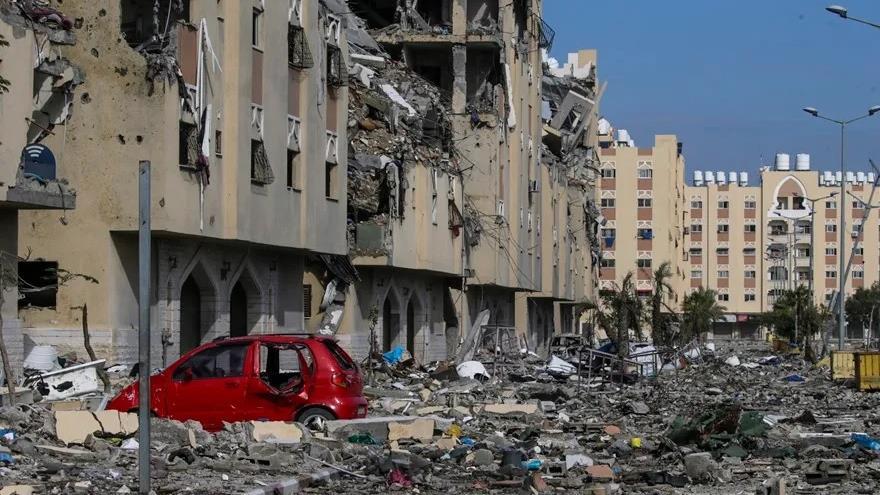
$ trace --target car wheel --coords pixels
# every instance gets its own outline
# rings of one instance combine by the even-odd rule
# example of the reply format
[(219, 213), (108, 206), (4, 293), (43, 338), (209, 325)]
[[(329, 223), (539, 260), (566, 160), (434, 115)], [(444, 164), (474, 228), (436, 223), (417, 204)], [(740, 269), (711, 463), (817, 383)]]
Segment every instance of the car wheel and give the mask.
[(312, 431), (324, 431), (326, 428), (326, 422), (328, 421), (337, 419), (333, 413), (325, 409), (313, 407), (305, 410), (299, 414), (298, 421)]

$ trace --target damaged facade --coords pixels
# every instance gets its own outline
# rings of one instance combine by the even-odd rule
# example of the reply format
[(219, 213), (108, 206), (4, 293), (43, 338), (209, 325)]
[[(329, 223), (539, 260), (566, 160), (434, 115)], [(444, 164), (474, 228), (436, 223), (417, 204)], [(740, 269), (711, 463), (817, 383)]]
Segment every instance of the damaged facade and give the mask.
[[(77, 42), (70, 19), (54, 9), (16, 2), (0, 1), (0, 113), (4, 121), (0, 129), (0, 292), (0, 319), (12, 369), (17, 369), (23, 359), (24, 347), (21, 322), (18, 318), (18, 306), (30, 300), (39, 300), (44, 294), (57, 292), (58, 267), (37, 254), (18, 250), (19, 231), (26, 225), (37, 226), (26, 212), (42, 209), (41, 220), (56, 224), (65, 222), (76, 206), (76, 192), (67, 178), (73, 176), (74, 158), (64, 145), (68, 129), (75, 120), (71, 110), (84, 78), (82, 69), (65, 56), (65, 50)], [(19, 278), (26, 282), (19, 288)]]
[(136, 355), (137, 299), (137, 162), (152, 161), (153, 292), (152, 297), (153, 355), (157, 365), (166, 364), (194, 346), (222, 335), (302, 331), (306, 304), (303, 275), (307, 260), (345, 255), (346, 169), (346, 113), (348, 93), (341, 70), (349, 56), (345, 21), (319, 1), (269, 2), (254, 0), (238, 2), (125, 0), (118, 2), (64, 1), (64, 13), (81, 25), (78, 44), (61, 48), (61, 53), (88, 75), (73, 101), (77, 117), (60, 137), (68, 155), (64, 170), (80, 192), (79, 208), (59, 223), (57, 213), (28, 212), (23, 219), (18, 248), (72, 271), (96, 277), (98, 284), (75, 280), (60, 288), (47, 307), (25, 307), (19, 313), (32, 341), (70, 348), (72, 331), (81, 332), (77, 306), (88, 303), (93, 346), (107, 358), (131, 363)]

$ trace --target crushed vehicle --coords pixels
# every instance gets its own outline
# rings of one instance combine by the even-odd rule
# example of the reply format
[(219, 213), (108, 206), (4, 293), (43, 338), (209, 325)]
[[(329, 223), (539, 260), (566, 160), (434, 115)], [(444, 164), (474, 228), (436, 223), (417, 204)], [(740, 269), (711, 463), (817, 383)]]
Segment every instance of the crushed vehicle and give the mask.
[[(332, 338), (306, 335), (284, 335), (280, 334), (222, 338), (193, 349), (162, 371), (150, 377), (152, 413), (159, 417), (183, 421), (196, 420), (208, 431), (218, 431), (227, 423), (255, 420), (282, 421), (297, 421), (311, 428), (320, 429), (327, 420), (363, 418), (367, 414), (367, 402), (364, 396), (362, 375), (354, 361)], [(138, 405), (138, 381), (122, 389), (106, 408), (125, 412), (136, 412)]]

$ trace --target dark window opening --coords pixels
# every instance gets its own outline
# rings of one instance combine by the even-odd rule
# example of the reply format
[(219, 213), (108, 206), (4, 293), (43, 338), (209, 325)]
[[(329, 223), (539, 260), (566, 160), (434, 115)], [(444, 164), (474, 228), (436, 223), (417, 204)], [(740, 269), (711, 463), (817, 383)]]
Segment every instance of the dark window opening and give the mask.
[(502, 82), (502, 71), (499, 61), (499, 54), (497, 50), (471, 48), (467, 53), (466, 79), (467, 89), (467, 103), (479, 112), (491, 112), (496, 110), (496, 104), (504, 93)]
[(408, 47), (403, 54), (411, 67), (416, 73), (439, 89), (444, 101), (451, 101), (454, 78), (454, 72), (450, 69), (453, 65), (452, 50), (448, 48), (416, 48)]
[(482, 0), (478, 1), (471, 1), (467, 3), (467, 28), (468, 32), (489, 33), (497, 31), (498, 27), (499, 4), (498, 0)]
[(199, 148), (198, 137), (198, 132), (195, 125), (181, 121), (179, 124), (179, 156), (178, 161), (179, 165), (190, 166), (194, 166), (198, 161), (198, 152)]
[(397, 6), (397, 0), (349, 0), (348, 4), (351, 11), (359, 17), (365, 20), (369, 29), (383, 28), (395, 22)]
[(295, 25), (289, 24), (288, 29), (287, 41), (288, 45), (288, 64), (292, 67), (302, 69), (313, 67), (314, 63), (309, 47), (307, 39), (303, 28)]
[[(416, 12), (427, 25), (431, 27), (441, 27), (451, 32), (452, 26), (452, 0), (435, 0), (431, 1), (422, 1), (417, 3)], [(415, 27), (424, 27), (422, 26), (412, 26)]]
[(328, 43), (327, 46), (327, 84), (332, 87), (338, 87), (345, 86), (347, 82), (347, 70), (345, 66), (340, 48)]
[(312, 286), (309, 284), (304, 284), (303, 287), (303, 315), (305, 319), (310, 319), (312, 316)]
[(251, 140), (251, 179), (252, 183), (260, 185), (267, 185), (274, 182), (274, 175), (270, 166), (266, 150), (263, 142), (259, 140)]
[[(138, 47), (148, 42), (157, 42), (161, 46), (170, 36), (168, 31), (175, 28), (174, 22), (179, 21), (189, 22), (190, 0), (161, 0), (157, 2), (138, 0), (121, 0), (120, 5), (120, 27), (123, 37), (131, 47)], [(154, 18), (154, 8), (157, 8), (157, 17)]]
[(222, 132), (218, 130), (216, 131), (215, 132), (215, 152), (216, 156), (222, 156)]
[(329, 162), (325, 162), (325, 198), (335, 198), (337, 193), (337, 165)]
[(253, 9), (252, 18), (252, 46), (258, 48), (262, 47), (261, 38), (262, 40), (262, 35), (261, 31), (262, 25), (262, 16), (263, 12), (257, 9)]
[(20, 261), (18, 265), (18, 288), (20, 296), (18, 303), (18, 309), (29, 307), (52, 308), (56, 307), (58, 286), (58, 263), (43, 261)]

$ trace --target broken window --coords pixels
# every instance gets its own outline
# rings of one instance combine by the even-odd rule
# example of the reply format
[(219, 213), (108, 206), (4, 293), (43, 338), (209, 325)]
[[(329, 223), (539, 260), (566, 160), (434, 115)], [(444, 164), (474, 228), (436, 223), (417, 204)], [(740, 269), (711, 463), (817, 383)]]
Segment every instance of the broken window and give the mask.
[(467, 20), (468, 32), (489, 33), (496, 32), (498, 28), (499, 0), (472, 0), (467, 3)]
[(251, 140), (251, 182), (260, 185), (267, 185), (274, 182), (274, 176), (268, 158), (263, 141), (257, 140)]
[(447, 48), (421, 47), (407, 47), (404, 56), (414, 71), (429, 82), (440, 89), (442, 97), (446, 102), (451, 100), (454, 77), (454, 72), (448, 69), (453, 66), (452, 50)]
[(467, 95), (467, 103), (479, 112), (492, 112), (496, 110), (496, 104), (499, 100), (499, 95), (504, 91), (501, 85), (502, 71), (497, 50), (470, 48), (467, 54), (466, 81)]
[(58, 286), (58, 263), (45, 261), (20, 261), (18, 265), (18, 273), (20, 298), (18, 302), (18, 309), (29, 307), (52, 308), (56, 307)]
[(311, 68), (314, 64), (305, 33), (303, 28), (297, 25), (289, 24), (287, 37), (288, 49), (288, 63), (290, 67), (302, 69)]
[(198, 161), (198, 151), (199, 147), (198, 136), (198, 131), (196, 126), (187, 122), (179, 121), (179, 153), (178, 164), (182, 166), (195, 166)]
[(315, 361), (307, 347), (300, 345), (282, 345), (262, 344), (260, 348), (260, 377), (263, 382), (279, 391), (295, 391), (303, 385), (303, 369), (311, 370)]
[(160, 0), (156, 1), (136, 0), (120, 0), (120, 26), (123, 37), (131, 47), (137, 47), (147, 42), (167, 39), (169, 31), (174, 27), (172, 23), (176, 21), (182, 21), (189, 22), (190, 0)]
[[(438, 27), (447, 32), (451, 32), (452, 28), (452, 0), (435, 0), (427, 1), (423, 0), (416, 3), (415, 11), (424, 23), (431, 27)], [(415, 20), (414, 24), (421, 24), (420, 20)], [(497, 14), (497, 0), (493, 0), (496, 2), (496, 16)], [(422, 26), (412, 26), (415, 27), (424, 27)]]
[(332, 87), (338, 87), (345, 86), (347, 81), (346, 67), (345, 66), (342, 55), (342, 51), (338, 47), (328, 43), (327, 45), (327, 84)]
[(221, 345), (203, 350), (190, 358), (176, 369), (173, 375), (173, 381), (185, 381), (195, 379), (242, 377), (244, 373), (244, 363), (249, 344), (230, 344), (228, 345)]
[(398, 0), (349, 0), (348, 4), (351, 11), (359, 17), (365, 20), (369, 29), (384, 28), (397, 21), (397, 12)]

